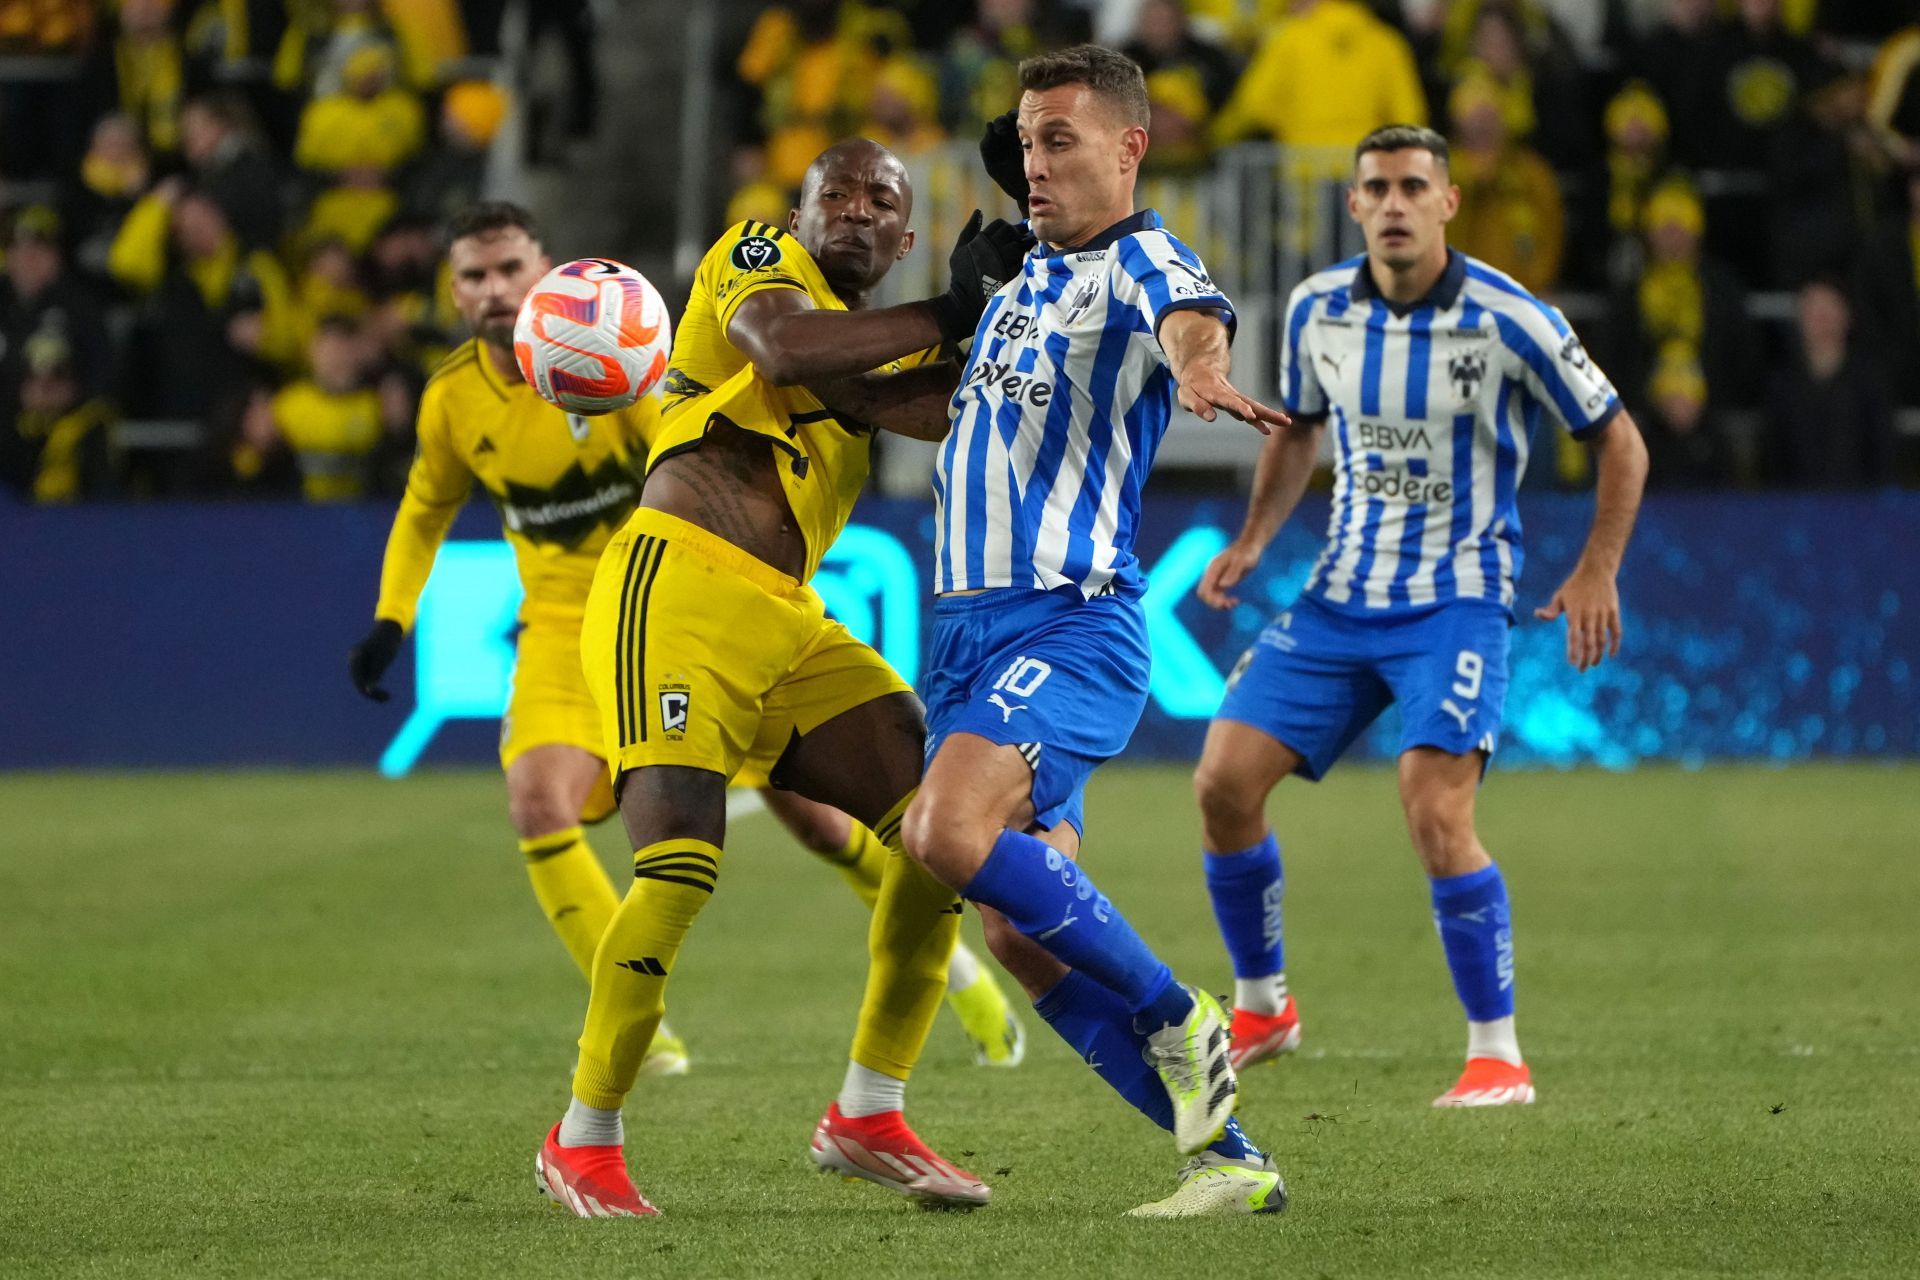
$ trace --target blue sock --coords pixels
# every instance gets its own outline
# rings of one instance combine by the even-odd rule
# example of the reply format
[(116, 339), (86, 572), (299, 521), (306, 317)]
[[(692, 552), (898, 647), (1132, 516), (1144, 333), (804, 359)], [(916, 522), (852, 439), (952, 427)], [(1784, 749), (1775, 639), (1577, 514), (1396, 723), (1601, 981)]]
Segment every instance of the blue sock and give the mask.
[(1285, 971), (1281, 923), (1281, 904), (1284, 882), (1279, 848), (1272, 832), (1247, 851), (1226, 854), (1208, 853), (1204, 858), (1206, 879), (1214, 913), (1238, 978), (1263, 978)]
[[(1160, 1078), (1141, 1056), (1146, 1037), (1134, 1029), (1132, 1015), (1119, 996), (1078, 971), (1072, 971), (1034, 1004), (1035, 1011), (1127, 1102), (1164, 1130), (1172, 1130), (1172, 1107)], [(1231, 1159), (1261, 1159), (1264, 1155), (1246, 1138), (1236, 1119), (1230, 1119), (1222, 1138), (1208, 1149)]]
[(1459, 876), (1435, 878), (1431, 883), (1435, 921), (1457, 993), (1471, 1021), (1489, 1021), (1514, 1014), (1514, 963), (1507, 891), (1497, 865), (1490, 865), (1478, 871)]
[(1018, 832), (1004, 829), (986, 861), (962, 891), (963, 897), (998, 909), (1020, 931), (1072, 969), (1078, 970), (1121, 997), (1132, 1014), (1155, 1020), (1154, 1027), (1182, 1020), (1193, 1005), (1190, 996), (1172, 980), (1171, 972), (1074, 862), (1042, 841)]

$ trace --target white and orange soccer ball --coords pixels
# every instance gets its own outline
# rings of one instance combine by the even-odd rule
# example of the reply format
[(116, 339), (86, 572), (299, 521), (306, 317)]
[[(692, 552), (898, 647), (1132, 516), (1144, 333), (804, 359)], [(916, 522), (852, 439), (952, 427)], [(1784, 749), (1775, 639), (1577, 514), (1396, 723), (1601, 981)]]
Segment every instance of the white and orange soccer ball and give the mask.
[(554, 268), (535, 284), (521, 304), (514, 331), (514, 351), (523, 376), (545, 400), (568, 412), (589, 416), (625, 409), (649, 392), (666, 373), (671, 342), (671, 323), (664, 300), (654, 286), (637, 270), (616, 261), (589, 258), (571, 261)]

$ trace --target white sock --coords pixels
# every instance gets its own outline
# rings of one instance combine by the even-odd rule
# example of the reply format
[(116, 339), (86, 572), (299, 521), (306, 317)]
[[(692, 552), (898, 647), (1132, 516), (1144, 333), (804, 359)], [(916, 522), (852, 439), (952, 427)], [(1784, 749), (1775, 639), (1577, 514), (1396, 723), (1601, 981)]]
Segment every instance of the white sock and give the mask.
[(960, 992), (970, 987), (980, 978), (980, 965), (976, 956), (962, 943), (956, 943), (950, 962), (947, 984), (949, 992)]
[(1468, 1021), (1469, 1034), (1468, 1057), (1497, 1059), (1516, 1066), (1524, 1064), (1517, 1040), (1514, 1015), (1487, 1021)]
[(1235, 979), (1234, 1007), (1270, 1016), (1277, 1016), (1285, 1007), (1289, 996), (1285, 971), (1264, 977)]
[(853, 1119), (903, 1109), (906, 1082), (851, 1062), (837, 1101), (842, 1115)]
[(560, 1125), (559, 1145), (565, 1147), (623, 1145), (623, 1124), (621, 1111), (617, 1108), (603, 1109), (589, 1106), (573, 1097)]

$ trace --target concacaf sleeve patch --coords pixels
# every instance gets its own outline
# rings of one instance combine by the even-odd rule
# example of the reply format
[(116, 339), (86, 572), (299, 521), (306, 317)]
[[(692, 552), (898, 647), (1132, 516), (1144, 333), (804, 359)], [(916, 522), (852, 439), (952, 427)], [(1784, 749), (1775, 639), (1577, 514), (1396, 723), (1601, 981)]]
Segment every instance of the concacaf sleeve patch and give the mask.
[(760, 235), (749, 235), (739, 239), (730, 251), (729, 260), (735, 268), (745, 271), (762, 269), (779, 263), (782, 258), (781, 250), (774, 240)]

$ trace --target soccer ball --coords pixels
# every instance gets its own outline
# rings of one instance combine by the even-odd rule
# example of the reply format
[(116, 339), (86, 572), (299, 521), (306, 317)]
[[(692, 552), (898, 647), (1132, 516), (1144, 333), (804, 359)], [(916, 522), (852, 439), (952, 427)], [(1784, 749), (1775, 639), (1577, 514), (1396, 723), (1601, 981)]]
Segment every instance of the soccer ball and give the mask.
[(545, 400), (566, 411), (583, 415), (603, 414), (628, 407), (652, 389), (666, 373), (672, 325), (662, 295), (641, 273), (617, 261), (583, 258), (556, 267), (535, 284), (521, 304), (514, 330), (515, 357), (524, 378)]

